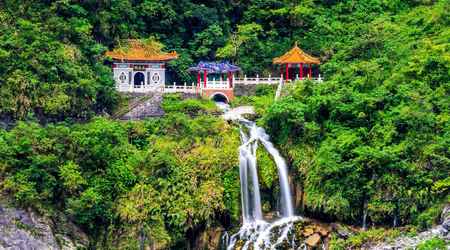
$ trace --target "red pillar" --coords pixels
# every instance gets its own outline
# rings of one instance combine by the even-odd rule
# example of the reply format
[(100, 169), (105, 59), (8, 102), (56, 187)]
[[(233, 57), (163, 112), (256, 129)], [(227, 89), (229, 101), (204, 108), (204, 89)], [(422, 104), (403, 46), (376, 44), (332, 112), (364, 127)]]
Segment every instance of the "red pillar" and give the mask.
[(300, 75), (300, 79), (304, 78), (303, 77), (303, 63), (300, 63), (300, 70), (299, 71)]
[(232, 74), (233, 73), (229, 72), (227, 74), (229, 85), (230, 89), (231, 88), (233, 87), (232, 78)]
[(312, 66), (313, 65), (309, 64), (309, 76), (310, 80), (312, 76)]
[(286, 64), (286, 80), (289, 80), (289, 72), (288, 65), (290, 64)]
[(198, 71), (197, 78), (197, 86), (199, 89), (201, 82), (201, 75), (200, 71)]
[(206, 88), (207, 80), (207, 72), (208, 71), (204, 70), (204, 88)]

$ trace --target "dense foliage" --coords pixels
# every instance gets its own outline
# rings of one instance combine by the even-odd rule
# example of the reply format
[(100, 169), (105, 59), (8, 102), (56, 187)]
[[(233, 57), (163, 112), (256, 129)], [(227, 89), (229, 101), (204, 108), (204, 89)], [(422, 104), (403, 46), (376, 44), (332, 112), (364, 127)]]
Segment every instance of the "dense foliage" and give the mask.
[[(340, 29), (335, 31), (337, 51), (322, 67), (328, 77), (324, 83), (300, 82), (286, 89), (286, 96), (271, 107), (264, 118), (266, 126), (291, 160), (298, 181), (303, 183), (306, 194), (305, 206), (308, 211), (325, 214), (330, 217), (360, 223), (364, 212), (368, 211), (368, 223), (391, 225), (411, 223), (421, 211), (444, 198), (450, 191), (450, 59), (449, 55), (450, 25), (448, 1), (441, 1), (429, 6), (419, 6), (396, 15), (383, 14), (375, 17), (370, 13), (362, 20), (353, 19), (349, 22), (340, 22)], [(338, 38), (337, 32), (345, 34), (343, 39)]]
[[(92, 1), (39, 1), (5, 0), (0, 3), (0, 111), (2, 117), (22, 119), (34, 114), (40, 119), (63, 120), (68, 118), (87, 119), (95, 113), (112, 110), (116, 106), (117, 97), (112, 90), (112, 78), (103, 63), (103, 53), (107, 50), (120, 45), (121, 39), (154, 37), (166, 45), (166, 50), (176, 50), (181, 58), (172, 62), (169, 70), (174, 81), (195, 81), (194, 77), (185, 70), (195, 62), (201, 60), (227, 59), (239, 64), (247, 75), (279, 75), (279, 69), (271, 66), (272, 58), (281, 54), (293, 45), (294, 41), (299, 41), (301, 47), (326, 62), (333, 57), (333, 61), (322, 68), (329, 77), (355, 58), (378, 58), (377, 64), (383, 65), (388, 61), (396, 61), (405, 52), (415, 48), (404, 46), (400, 48), (391, 46), (388, 54), (383, 58), (381, 45), (386, 40), (401, 41), (404, 36), (423, 37), (446, 26), (445, 20), (441, 20), (440, 27), (433, 27), (440, 15), (448, 10), (448, 1), (441, 0), (437, 2), (425, 0), (407, 1), (332, 1), (328, 0), (312, 1), (265, 0), (251, 1), (136, 0), (138, 1), (122, 0), (106, 2)], [(415, 8), (417, 16), (394, 16), (399, 13), (406, 13)], [(404, 27), (396, 25), (399, 21), (411, 31), (405, 31)], [(433, 13), (424, 13), (435, 5)], [(371, 63), (357, 67), (375, 67)], [(444, 43), (447, 31), (443, 30)], [(389, 36), (391, 31), (399, 36)], [(446, 50), (435, 46), (434, 50)]]
[[(0, 188), (19, 204), (36, 208), (42, 212), (63, 211), (107, 248), (136, 248), (138, 241), (146, 241), (161, 247), (174, 245), (200, 226), (215, 222), (218, 214), (227, 213), (236, 219), (239, 215), (239, 188), (236, 158), (239, 141), (235, 130), (212, 114), (216, 112), (212, 103), (195, 100), (182, 101), (176, 96), (166, 96), (163, 105), (168, 114), (164, 118), (138, 122), (120, 122), (99, 117), (82, 124), (74, 124), (73, 120), (87, 120), (96, 114), (113, 111), (119, 102), (109, 67), (105, 65), (104, 51), (120, 45), (121, 39), (153, 37), (163, 43), (166, 50), (176, 50), (181, 57), (168, 65), (172, 80), (181, 81), (195, 80), (185, 69), (200, 60), (226, 59), (238, 64), (247, 75), (279, 75), (279, 69), (271, 65), (272, 58), (281, 54), (298, 41), (301, 48), (321, 59), (320, 69), (326, 80), (322, 83), (303, 82), (287, 88), (281, 101), (273, 102), (273, 88), (259, 88), (255, 97), (239, 97), (233, 105), (252, 103), (262, 118), (258, 123), (265, 126), (277, 145), (289, 159), (296, 183), (303, 185), (305, 212), (359, 224), (366, 210), (369, 224), (416, 223), (420, 229), (431, 226), (450, 188), (450, 55), (450, 5), (448, 0), (387, 1), (383, 0), (359, 1), (312, 0), (196, 1), (192, 0), (40, 1), (0, 0), (0, 121), (23, 120), (10, 130), (0, 130)], [(271, 210), (267, 193), (277, 191), (276, 171), (268, 155), (261, 151), (258, 159), (265, 210)], [(42, 122), (59, 121), (44, 126), (34, 122), (35, 118)]]
[(109, 68), (103, 65), (103, 61), (99, 60), (101, 54), (105, 51), (105, 47), (97, 43), (91, 35), (91, 24), (83, 20), (77, 19), (67, 19), (53, 14), (54, 8), (46, 8), (34, 2), (20, 3), (20, 8), (12, 1), (1, 1), (0, 7), (0, 119), (11, 120), (29, 118), (34, 116), (42, 121), (64, 120), (71, 118), (79, 120), (89, 118), (95, 113), (112, 111), (117, 101), (117, 96), (112, 87), (113, 83)]
[[(121, 122), (98, 118), (86, 124), (70, 125), (59, 123), (43, 127), (35, 123), (20, 123), (10, 131), (0, 130), (0, 174), (2, 191), (11, 194), (18, 204), (37, 209), (45, 214), (51, 214), (55, 209), (63, 211), (95, 238), (107, 237), (97, 241), (106, 248), (137, 248), (140, 241), (161, 247), (175, 244), (179, 241), (185, 245), (185, 235), (202, 225), (215, 223), (216, 215), (227, 211), (237, 219), (239, 215), (239, 190), (237, 174), (237, 156), (235, 152), (239, 143), (237, 131), (218, 118), (206, 113), (202, 108), (193, 119), (184, 113), (185, 108), (192, 109), (211, 104), (190, 99), (181, 109), (174, 107), (165, 118), (138, 122)], [(185, 102), (178, 99), (177, 104)], [(164, 105), (169, 108), (170, 102)]]

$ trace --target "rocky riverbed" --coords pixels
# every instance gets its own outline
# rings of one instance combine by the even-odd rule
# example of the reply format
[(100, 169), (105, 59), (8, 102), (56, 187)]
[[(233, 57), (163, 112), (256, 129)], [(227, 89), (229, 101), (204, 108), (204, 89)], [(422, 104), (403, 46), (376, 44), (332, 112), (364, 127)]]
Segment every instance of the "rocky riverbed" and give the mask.
[(414, 237), (402, 236), (395, 239), (390, 242), (384, 242), (377, 244), (372, 245), (370, 244), (366, 244), (365, 249), (382, 250), (392, 250), (415, 249), (417, 246), (425, 241), (430, 240), (434, 238), (438, 238), (446, 241), (447, 245), (447, 249), (450, 249), (450, 203), (444, 207), (442, 212), (439, 225), (434, 226), (430, 229), (419, 233)]

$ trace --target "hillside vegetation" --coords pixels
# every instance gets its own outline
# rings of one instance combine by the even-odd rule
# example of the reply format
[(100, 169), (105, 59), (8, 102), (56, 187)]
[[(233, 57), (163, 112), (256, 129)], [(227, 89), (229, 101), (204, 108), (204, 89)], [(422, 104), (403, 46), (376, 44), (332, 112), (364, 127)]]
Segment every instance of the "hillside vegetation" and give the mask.
[[(209, 114), (204, 108), (211, 105), (207, 102), (190, 100), (186, 102), (174, 97), (168, 99), (177, 101), (176, 106), (170, 102), (163, 104), (172, 111), (163, 118), (139, 122), (123, 122), (97, 118), (86, 124), (71, 125), (59, 123), (42, 127), (38, 124), (20, 122), (12, 131), (0, 131), (0, 187), (4, 193), (9, 194), (18, 205), (32, 208), (51, 217), (56, 210), (62, 211), (90, 234), (93, 246), (107, 248), (136, 248), (140, 242), (161, 247), (173, 245), (177, 243), (188, 244), (185, 239), (196, 232), (202, 225), (216, 224), (216, 215), (228, 213), (237, 220), (239, 216), (239, 186), (236, 149), (239, 145), (238, 131), (220, 119)], [(185, 115), (188, 110), (195, 118)]]
[(389, 225), (411, 223), (421, 211), (448, 194), (450, 186), (450, 55), (449, 2), (443, 1), (430, 6), (419, 6), (394, 16), (383, 14), (366, 23), (356, 20), (343, 24), (345, 39), (338, 38), (336, 54), (321, 67), (328, 79), (325, 83), (301, 82), (287, 90), (287, 96), (270, 107), (264, 118), (264, 123), (278, 144), (282, 146), (305, 189), (307, 209), (340, 219), (361, 222), (363, 211), (367, 210), (369, 223)]
[[(335, 1), (331, 0), (315, 1), (260, 0), (256, 1), (223, 1), (123, 0), (106, 2), (96, 1), (38, 1), (6, 0), (0, 3), (0, 114), (3, 119), (12, 120), (36, 117), (42, 121), (57, 121), (71, 119), (90, 119), (95, 113), (110, 112), (117, 106), (117, 96), (113, 90), (113, 81), (103, 56), (105, 51), (121, 44), (121, 39), (153, 37), (166, 45), (166, 50), (176, 50), (181, 58), (172, 62), (169, 68), (173, 81), (188, 82), (196, 80), (185, 70), (199, 60), (227, 59), (237, 63), (247, 75), (279, 75), (280, 70), (271, 66), (271, 59), (283, 53), (298, 40), (300, 46), (326, 63), (321, 69), (328, 78), (345, 68), (355, 59), (353, 66), (363, 71), (374, 64), (356, 64), (358, 60), (372, 58), (384, 67), (377, 74), (388, 74), (393, 71), (392, 67), (385, 67), (391, 62), (400, 60), (417, 48), (401, 43), (403, 38), (417, 39), (425, 52), (428, 45), (436, 53), (443, 53), (446, 46), (434, 46), (432, 35), (441, 33), (440, 45), (448, 43), (448, 18), (448, 1), (443, 0), (387, 1), (380, 0), (366, 1)], [(353, 81), (350, 72), (346, 72), (347, 80)], [(442, 77), (449, 73), (444, 70), (438, 74)], [(395, 40), (402, 46), (394, 46)], [(428, 72), (416, 72), (423, 75)]]
[[(124, 38), (149, 38), (163, 43), (166, 51), (176, 50), (180, 57), (167, 67), (173, 81), (192, 81), (196, 79), (185, 70), (199, 60), (226, 59), (238, 64), (247, 75), (279, 75), (279, 68), (272, 66), (272, 58), (281, 55), (297, 41), (303, 50), (321, 59), (320, 71), (325, 78), (323, 83), (305, 81), (286, 88), (280, 101), (273, 102), (273, 89), (260, 87), (256, 96), (239, 98), (233, 105), (250, 103), (256, 106), (258, 123), (266, 128), (276, 145), (288, 159), (294, 179), (304, 190), (302, 214), (359, 225), (366, 210), (369, 225), (416, 225), (419, 230), (435, 224), (442, 203), (448, 202), (450, 183), (450, 6), (449, 0), (381, 0), (359, 1), (312, 0), (196, 1), (191, 0), (43, 1), (0, 0), (0, 125), (8, 129), (0, 129), (0, 190), (17, 205), (33, 208), (46, 215), (60, 210), (90, 235), (92, 247), (137, 249), (141, 241), (160, 247), (186, 248), (187, 241), (205, 227), (229, 221), (238, 226), (240, 213), (240, 201), (237, 150), (239, 145), (238, 130), (218, 118), (213, 103), (205, 100), (182, 100), (177, 96), (168, 96), (163, 104), (167, 114), (164, 118), (133, 122), (114, 121), (99, 115), (113, 112), (120, 102), (104, 52), (119, 45)], [(268, 155), (258, 157), (265, 212), (276, 206), (277, 172)]]

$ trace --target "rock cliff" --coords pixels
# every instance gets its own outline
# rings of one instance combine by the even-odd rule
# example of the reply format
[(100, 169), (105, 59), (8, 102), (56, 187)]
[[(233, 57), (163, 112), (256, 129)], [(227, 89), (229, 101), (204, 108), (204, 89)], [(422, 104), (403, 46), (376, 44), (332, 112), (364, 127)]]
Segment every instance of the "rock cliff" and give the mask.
[(83, 232), (72, 223), (62, 216), (58, 217), (57, 222), (45, 216), (42, 216), (35, 212), (28, 209), (21, 209), (10, 206), (4, 203), (0, 203), (0, 249), (21, 250), (30, 249), (41, 250), (57, 250), (62, 249), (66, 250), (73, 249), (87, 249), (89, 243), (88, 238)]

